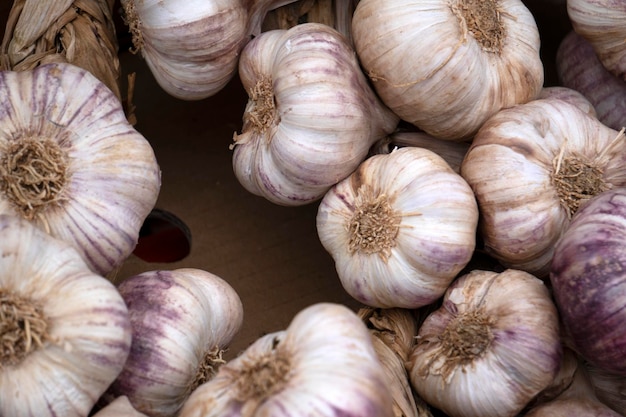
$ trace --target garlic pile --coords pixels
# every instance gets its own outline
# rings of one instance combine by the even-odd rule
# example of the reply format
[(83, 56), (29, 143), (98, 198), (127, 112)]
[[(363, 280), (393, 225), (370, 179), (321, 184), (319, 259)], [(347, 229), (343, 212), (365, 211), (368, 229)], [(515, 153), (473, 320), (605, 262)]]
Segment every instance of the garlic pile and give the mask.
[(384, 103), (402, 118), (435, 137), (450, 140), (470, 139), (486, 119), (502, 109), (534, 99), (540, 93), (544, 80), (544, 69), (539, 55), (540, 41), (539, 32), (533, 16), (521, 0), (361, 0), (355, 10), (352, 23), (354, 44), (362, 65)]
[(478, 209), (472, 190), (462, 177), (453, 170), (444, 159), (432, 151), (417, 147), (404, 147), (387, 154), (374, 155), (363, 162), (355, 172), (328, 191), (320, 203), (316, 219), (317, 232), (321, 243), (333, 258), (338, 275), (345, 290), (355, 299), (368, 306), (385, 308), (392, 307), (415, 308), (431, 304), (441, 297), (450, 283), (471, 259), (476, 245)]
[(307, 204), (320, 199), (329, 188), (353, 172), (365, 158), (374, 142), (392, 132), (398, 123), (398, 117), (382, 104), (369, 85), (361, 69), (351, 46), (337, 30), (319, 23), (304, 23), (288, 29), (264, 32), (247, 44), (242, 52), (239, 64), (239, 75), (249, 98), (243, 117), (242, 133), (234, 135), (233, 169), (239, 182), (250, 192), (277, 204), (292, 206)]
[(0, 184), (0, 212), (23, 217), (55, 237), (71, 243), (82, 255), (92, 270), (104, 276), (117, 267), (130, 255), (138, 240), (139, 232), (144, 220), (154, 206), (160, 189), (160, 170), (150, 143), (128, 123), (120, 101), (107, 86), (85, 70), (73, 64), (45, 64), (28, 71), (0, 71)]
[(514, 417), (539, 393), (553, 383), (561, 363), (562, 351), (557, 310), (544, 283), (527, 272), (509, 269), (500, 273), (480, 270), (474, 270), (456, 279), (447, 290), (444, 296), (442, 306), (427, 317), (418, 331), (417, 341), (407, 364), (413, 388), (426, 401), (452, 417)]
[(225, 280), (209, 272), (193, 268), (181, 268), (173, 270), (157, 270), (149, 271), (127, 278), (118, 285), (118, 289), (128, 307), (133, 336), (130, 354), (123, 369), (106, 394), (113, 397), (125, 395), (137, 410), (153, 417), (173, 417), (196, 387), (213, 377), (223, 362), (222, 354), (242, 325), (243, 319), (243, 306), (237, 293)]
[(0, 416), (48, 417), (86, 417), (98, 399), (120, 372), (130, 351), (131, 331), (127, 308), (120, 294), (110, 281), (92, 272), (77, 251), (66, 242), (53, 238), (22, 218), (0, 213), (0, 342)]
[(372, 344), (371, 337), (365, 325), (356, 314), (343, 305), (330, 303), (318, 303), (305, 308), (296, 315), (286, 329), (265, 335), (258, 339), (236, 358), (221, 366), (216, 376), (196, 389), (185, 403), (178, 417), (243, 417), (315, 415), (321, 417), (356, 416), (363, 417), (392, 417), (392, 399), (386, 384), (386, 376)]

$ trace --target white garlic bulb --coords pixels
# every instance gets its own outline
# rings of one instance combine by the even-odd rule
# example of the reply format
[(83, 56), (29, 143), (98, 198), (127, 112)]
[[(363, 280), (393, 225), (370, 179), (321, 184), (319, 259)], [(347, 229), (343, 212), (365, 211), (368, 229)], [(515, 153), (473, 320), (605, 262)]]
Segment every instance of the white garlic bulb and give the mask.
[(316, 221), (318, 235), (323, 246), (334, 259), (338, 275), (344, 288), (355, 299), (371, 307), (391, 307), (416, 308), (430, 304), (442, 296), (449, 284), (471, 259), (476, 245), (478, 209), (472, 190), (462, 177), (453, 170), (444, 159), (432, 151), (417, 147), (404, 147), (387, 154), (374, 155), (363, 162), (355, 172), (328, 191), (319, 205)]
[(160, 171), (151, 144), (127, 122), (121, 103), (108, 87), (82, 68), (69, 64), (58, 63), (42, 65), (30, 71), (0, 71), (0, 123), (3, 127), (0, 133), (0, 212), (22, 216), (53, 236), (72, 243), (95, 272), (105, 276), (117, 267), (130, 255), (138, 240), (139, 231), (146, 217), (154, 206), (160, 189)]
[(195, 388), (213, 377), (223, 362), (222, 354), (241, 327), (243, 320), (243, 306), (237, 293), (225, 280), (204, 270), (192, 268), (181, 268), (173, 270), (159, 270), (149, 271), (127, 278), (119, 284), (118, 289), (128, 307), (133, 337), (130, 354), (122, 371), (106, 393), (114, 397), (125, 395), (137, 410), (153, 417), (175, 416), (184, 402)]
[(589, 198), (613, 187), (626, 185), (626, 169), (623, 156), (626, 152), (626, 141), (623, 133), (609, 128), (574, 104), (558, 99), (551, 98), (536, 100), (501, 111), (486, 122), (475, 136), (461, 166), (461, 174), (471, 186), (478, 202), (481, 219), (479, 226), (486, 251), (506, 267), (524, 270), (542, 278), (547, 277), (555, 245), (573, 215)]
[(287, 329), (266, 335), (258, 339), (237, 357), (221, 367), (214, 378), (197, 388), (185, 403), (178, 417), (224, 417), (298, 416), (333, 417), (348, 416), (371, 417), (392, 417), (392, 403), (382, 366), (373, 347), (369, 332), (358, 316), (345, 306), (331, 303), (318, 303), (305, 308), (294, 317)]
[(435, 137), (450, 140), (470, 139), (486, 119), (502, 109), (536, 98), (544, 84), (544, 68), (539, 54), (540, 36), (534, 17), (521, 0), (361, 0), (355, 9), (352, 25), (354, 44), (362, 65), (384, 103), (402, 118)]
[(213, 95), (222, 89), (236, 74), (238, 61), (241, 50), (254, 34), (260, 34), (262, 21), (268, 11), (294, 0), (152, 0), (122, 0), (126, 21), (133, 36), (134, 50), (140, 51), (157, 82), (167, 93), (177, 98), (187, 100), (199, 100)]
[(544, 87), (538, 97), (538, 99), (560, 99), (575, 105), (584, 112), (593, 117), (598, 118), (598, 114), (593, 104), (590, 102), (588, 98), (578, 91), (569, 87), (557, 86), (552, 86), (548, 87)]
[(0, 416), (43, 417), (50, 416), (85, 417), (121, 370), (129, 353), (131, 341), (131, 328), (126, 306), (118, 291), (110, 281), (92, 272), (77, 251), (67, 243), (50, 236), (22, 218), (5, 214), (0, 214), (0, 356)]
[(598, 58), (604, 67), (615, 76), (626, 82), (626, 27), (624, 23), (626, 16), (626, 3), (622, 0), (567, 0), (567, 12), (574, 31), (591, 44)]
[(239, 64), (240, 78), (249, 98), (243, 117), (242, 133), (234, 135), (233, 169), (240, 183), (249, 191), (277, 204), (291, 206), (307, 204), (320, 199), (329, 188), (353, 172), (366, 156), (373, 143), (394, 130), (400, 119), (380, 102), (362, 72), (352, 47), (338, 31), (329, 26), (318, 23), (298, 24), (290, 29), (264, 32), (247, 44), (242, 52)]
[(539, 393), (554, 381), (561, 363), (562, 351), (557, 310), (543, 281), (525, 272), (511, 269), (499, 273), (490, 271), (475, 270), (460, 277), (451, 284), (444, 297), (441, 307), (427, 317), (418, 331), (417, 341), (407, 364), (412, 386), (425, 401), (452, 417), (514, 417)]

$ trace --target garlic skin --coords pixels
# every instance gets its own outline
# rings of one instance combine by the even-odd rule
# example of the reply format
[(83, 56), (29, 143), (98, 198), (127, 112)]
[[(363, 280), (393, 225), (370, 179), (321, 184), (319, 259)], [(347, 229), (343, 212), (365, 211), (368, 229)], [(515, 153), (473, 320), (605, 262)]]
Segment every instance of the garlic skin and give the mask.
[(281, 416), (342, 417), (348, 416), (371, 417), (392, 417), (392, 403), (382, 366), (373, 347), (368, 330), (358, 316), (345, 306), (331, 303), (318, 303), (305, 308), (296, 315), (286, 329), (265, 335), (259, 338), (237, 357), (221, 367), (214, 378), (197, 388), (185, 403), (178, 417), (221, 417), (225, 416), (242, 417)]
[(426, 0), (361, 0), (355, 10), (352, 25), (354, 43), (359, 59), (383, 102), (404, 120), (411, 123), (432, 136), (449, 140), (470, 140), (486, 119), (501, 109), (532, 100), (540, 93), (544, 80), (544, 68), (539, 54), (540, 44), (539, 30), (532, 14), (521, 0)]
[(77, 251), (67, 243), (50, 236), (20, 217), (0, 214), (0, 341), (0, 416), (42, 417), (51, 416), (86, 417), (98, 399), (120, 372), (129, 353), (131, 340), (131, 327), (125, 303), (112, 283), (91, 271)]
[(328, 191), (320, 203), (316, 219), (317, 232), (321, 243), (333, 258), (339, 278), (345, 290), (354, 298), (367, 306), (383, 308), (395, 307), (415, 308), (431, 304), (442, 296), (449, 284), (471, 259), (475, 248), (478, 217), (478, 207), (471, 189), (462, 177), (454, 171), (443, 158), (431, 151), (417, 147), (404, 147), (387, 154), (374, 155), (363, 162), (355, 172)]
[(541, 99), (501, 111), (486, 122), (474, 138), (461, 166), (461, 174), (473, 189), (480, 211), (479, 229), (487, 252), (506, 267), (523, 270), (542, 278), (547, 277), (555, 245), (573, 215), (590, 197), (610, 188), (626, 185), (626, 171), (623, 157), (626, 153), (626, 142), (623, 134), (606, 126), (573, 104), (557, 99)]
[(242, 52), (239, 64), (239, 75), (249, 98), (243, 117), (242, 133), (234, 135), (233, 168), (238, 181), (250, 192), (279, 205), (290, 206), (304, 205), (319, 200), (329, 188), (353, 172), (366, 156), (373, 143), (394, 130), (399, 120), (376, 96), (361, 70), (353, 49), (339, 32), (327, 25), (316, 23), (304, 23), (286, 30), (275, 30), (264, 32), (247, 44)]
[(109, 404), (94, 414), (93, 413), (93, 417), (148, 417), (147, 415), (140, 412), (134, 409), (127, 396), (123, 395), (118, 397)]
[(223, 362), (222, 354), (242, 326), (243, 320), (243, 306), (238, 294), (225, 280), (207, 271), (193, 268), (181, 268), (173, 270), (157, 270), (144, 272), (126, 279), (119, 284), (118, 289), (128, 307), (133, 336), (130, 353), (123, 370), (106, 393), (114, 397), (125, 395), (137, 410), (153, 417), (175, 416), (186, 399), (197, 386), (213, 377)]
[(160, 189), (160, 170), (152, 148), (147, 140), (128, 123), (121, 103), (108, 87), (85, 70), (71, 64), (44, 64), (31, 71), (0, 71), (0, 174), (0, 212), (24, 217), (53, 236), (71, 243), (82, 255), (92, 270), (101, 275), (106, 275), (117, 267), (132, 253), (144, 220), (154, 206)]
[(594, 104), (590, 102), (588, 98), (580, 92), (570, 87), (558, 86), (552, 86), (548, 87), (544, 87), (537, 99), (560, 99), (575, 105), (587, 114), (600, 120)]
[(626, 41), (626, 28), (624, 24), (626, 17), (626, 3), (622, 0), (567, 0), (567, 12), (574, 31), (588, 41), (592, 46), (598, 58), (609, 72), (626, 82)]
[(236, 74), (238, 61), (241, 50), (254, 34), (258, 35), (265, 15), (270, 10), (292, 2), (295, 0), (189, 0), (185, 1), (167, 0), (120, 0), (125, 12), (126, 20), (133, 35), (134, 51), (140, 51), (157, 82), (167, 93), (176, 98), (184, 100), (198, 100), (212, 96), (222, 89)]
[(559, 332), (558, 313), (547, 288), (541, 280), (525, 272), (510, 269), (499, 273), (490, 271), (474, 270), (460, 277), (451, 284), (444, 297), (442, 306), (426, 318), (418, 331), (417, 342), (407, 364), (413, 388), (426, 401), (452, 417), (514, 417), (539, 393), (553, 382), (561, 365), (562, 349)]

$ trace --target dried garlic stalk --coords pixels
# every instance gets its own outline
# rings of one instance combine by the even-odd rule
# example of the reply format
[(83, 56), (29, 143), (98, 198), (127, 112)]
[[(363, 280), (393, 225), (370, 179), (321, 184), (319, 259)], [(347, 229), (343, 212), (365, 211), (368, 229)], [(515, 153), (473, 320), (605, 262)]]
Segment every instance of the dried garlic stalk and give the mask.
[(30, 0), (15, 0), (9, 14), (0, 52), (0, 70), (9, 70), (20, 71), (32, 69), (44, 63), (71, 63), (89, 71), (112, 90), (121, 101), (120, 84), (120, 68), (118, 56), (118, 45), (113, 17), (114, 0), (58, 0), (52, 1)]
[(352, 43), (351, 30), (351, 24), (352, 16), (358, 2), (358, 0), (298, 0), (291, 3), (268, 12), (265, 17), (262, 27), (263, 31), (278, 29), (288, 29), (298, 24), (309, 22), (321, 23), (337, 29), (341, 33)]
[(386, 373), (393, 400), (393, 412), (395, 417), (432, 417), (432, 413), (425, 401), (418, 396), (411, 387), (405, 364), (415, 343), (418, 325), (417, 318), (412, 310), (400, 308), (380, 309), (381, 308), (362, 307), (357, 313), (367, 326), (372, 336), (373, 345)]

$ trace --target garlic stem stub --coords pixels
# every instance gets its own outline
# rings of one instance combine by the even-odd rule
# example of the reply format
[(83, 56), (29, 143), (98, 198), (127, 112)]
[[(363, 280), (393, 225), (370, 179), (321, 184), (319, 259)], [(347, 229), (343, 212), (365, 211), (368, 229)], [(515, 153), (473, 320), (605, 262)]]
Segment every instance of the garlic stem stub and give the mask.
[(44, 64), (30, 71), (6, 71), (0, 72), (0, 169), (0, 212), (23, 217), (55, 237), (71, 243), (82, 255), (94, 272), (105, 275), (114, 270), (131, 254), (138, 240), (139, 232), (144, 220), (154, 206), (160, 189), (160, 170), (150, 143), (128, 123), (121, 103), (108, 87), (85, 70), (71, 64)]
[(213, 377), (224, 362), (222, 355), (243, 324), (243, 306), (238, 294), (225, 280), (207, 271), (194, 268), (181, 268), (172, 270), (156, 270), (144, 272), (125, 279), (117, 287), (128, 307), (133, 337), (129, 356), (123, 369), (106, 394), (114, 398), (123, 395), (127, 396), (135, 409), (152, 417), (174, 417), (188, 396), (200, 385)]
[(292, 417), (308, 415), (319, 417), (393, 417), (391, 394), (386, 384), (386, 376), (372, 344), (371, 337), (365, 325), (355, 313), (343, 305), (331, 303), (318, 303), (305, 308), (296, 315), (286, 329), (265, 335), (259, 338), (237, 357), (221, 367), (214, 378), (197, 388), (185, 403), (178, 417), (248, 417), (277, 416)]
[(354, 298), (367, 306), (385, 308), (393, 307), (416, 308), (433, 303), (444, 294), (447, 287), (472, 258), (476, 244), (478, 209), (472, 190), (462, 177), (454, 171), (444, 159), (432, 151), (417, 147), (403, 147), (386, 154), (374, 155), (363, 162), (355, 172), (328, 191), (319, 205), (316, 221), (318, 236), (323, 246), (333, 258), (339, 278), (345, 290)]
[(552, 285), (554, 296), (562, 318), (563, 325), (575, 350), (592, 365), (626, 378), (626, 329), (624, 325), (626, 318), (626, 229), (626, 188), (619, 186), (596, 196), (578, 211), (556, 246), (550, 269), (550, 281)]
[(427, 317), (418, 331), (417, 341), (407, 364), (412, 386), (425, 401), (452, 417), (515, 417), (540, 392), (551, 385), (559, 370), (563, 353), (559, 330), (558, 312), (549, 292), (543, 281), (523, 271), (508, 269), (501, 273), (481, 270), (474, 270), (460, 277), (451, 284), (444, 297), (442, 306)]
[(112, 283), (91, 271), (78, 252), (70, 245), (45, 233), (21, 217), (0, 214), (0, 348), (0, 385), (1, 389), (0, 416), (44, 417), (49, 416), (85, 417), (122, 369), (130, 351), (131, 327), (126, 304)]
[(365, 71), (383, 102), (404, 120), (433, 136), (448, 140), (470, 140), (487, 118), (500, 110), (535, 99), (544, 85), (544, 68), (539, 54), (540, 42), (539, 30), (532, 14), (521, 0), (360, 0), (355, 10), (352, 23), (352, 34), (356, 51)]
[(262, 33), (247, 44), (242, 52), (239, 64), (239, 75), (249, 98), (243, 116), (242, 133), (234, 133), (233, 168), (237, 179), (246, 190), (279, 205), (294, 206), (308, 204), (320, 199), (329, 188), (353, 172), (366, 157), (374, 142), (395, 130), (399, 120), (378, 98), (362, 72), (352, 47), (338, 31), (329, 26), (318, 23), (303, 23), (286, 30), (274, 30)]
[(294, 1), (295, 0), (185, 0), (122, 0), (126, 22), (133, 37), (133, 52), (140, 51), (155, 79), (165, 92), (176, 98), (184, 100), (199, 100), (212, 96), (221, 90), (235, 76), (240, 52), (252, 36), (260, 33), (262, 21), (268, 11)]

